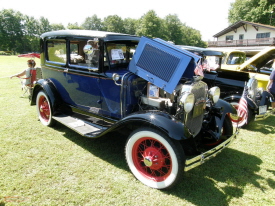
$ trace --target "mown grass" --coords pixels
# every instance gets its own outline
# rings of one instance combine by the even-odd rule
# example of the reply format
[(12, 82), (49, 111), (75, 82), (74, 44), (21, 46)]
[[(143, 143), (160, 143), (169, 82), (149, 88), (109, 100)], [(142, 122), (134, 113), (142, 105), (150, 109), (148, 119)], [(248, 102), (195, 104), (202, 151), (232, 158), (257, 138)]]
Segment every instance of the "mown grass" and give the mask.
[(96, 140), (86, 139), (62, 125), (58, 124), (53, 128), (43, 126), (37, 119), (36, 108), (30, 105), (27, 97), (21, 98), (22, 93), (18, 79), (9, 79), (8, 76), (19, 72), (26, 67), (27, 58), (19, 58), (15, 56), (0, 56), (0, 171), (0, 206), (7, 205), (197, 205), (201, 206), (254, 205), (275, 205), (275, 165), (274, 161), (275, 153), (275, 115), (265, 120), (251, 123), (247, 128), (241, 130), (236, 140), (230, 147), (213, 159), (203, 165), (185, 173), (184, 179), (173, 189), (165, 191), (156, 190), (145, 186), (134, 178), (127, 167), (124, 156), (124, 139), (116, 134), (109, 135)]

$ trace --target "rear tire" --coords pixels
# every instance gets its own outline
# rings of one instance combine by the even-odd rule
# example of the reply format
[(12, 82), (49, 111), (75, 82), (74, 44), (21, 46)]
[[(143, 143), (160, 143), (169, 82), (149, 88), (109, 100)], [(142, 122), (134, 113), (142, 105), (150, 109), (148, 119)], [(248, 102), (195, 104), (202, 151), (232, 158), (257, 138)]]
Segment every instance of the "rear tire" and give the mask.
[(38, 116), (39, 119), (42, 124), (46, 126), (52, 126), (55, 124), (55, 120), (52, 117), (52, 108), (49, 100), (48, 97), (44, 91), (40, 91), (37, 96), (36, 99), (36, 105)]
[(171, 187), (178, 182), (181, 178), (183, 174), (184, 170), (185, 158), (184, 152), (181, 146), (161, 132), (155, 129), (149, 128), (142, 128), (134, 131), (129, 137), (126, 144), (125, 149), (125, 154), (127, 163), (131, 171), (137, 179), (147, 186), (158, 189), (166, 189)]

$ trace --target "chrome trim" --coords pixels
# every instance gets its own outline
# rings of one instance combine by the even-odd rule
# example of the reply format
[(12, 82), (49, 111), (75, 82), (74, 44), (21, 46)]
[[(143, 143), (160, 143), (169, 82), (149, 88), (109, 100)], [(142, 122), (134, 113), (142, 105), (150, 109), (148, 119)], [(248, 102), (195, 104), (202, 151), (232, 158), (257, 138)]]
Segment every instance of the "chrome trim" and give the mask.
[(192, 169), (202, 164), (210, 159), (214, 157), (224, 149), (230, 145), (236, 137), (239, 132), (238, 128), (236, 131), (230, 138), (223, 142), (219, 145), (214, 148), (203, 153), (190, 159), (187, 159), (185, 163), (185, 167), (184, 171), (187, 171)]
[(123, 92), (124, 94), (125, 95), (124, 86), (125, 88), (124, 81), (125, 76), (129, 74), (131, 72), (128, 72), (124, 74), (121, 78), (121, 82), (120, 87), (121, 87), (120, 94), (120, 108), (121, 118), (123, 118), (125, 116), (124, 109), (123, 105), (126, 97), (124, 96), (123, 97)]

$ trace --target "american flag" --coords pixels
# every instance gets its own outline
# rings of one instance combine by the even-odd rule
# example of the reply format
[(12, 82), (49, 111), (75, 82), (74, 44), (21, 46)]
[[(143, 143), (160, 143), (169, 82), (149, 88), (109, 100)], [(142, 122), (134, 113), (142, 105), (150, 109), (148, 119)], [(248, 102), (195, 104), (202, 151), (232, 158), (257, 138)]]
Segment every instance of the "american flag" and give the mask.
[(239, 102), (237, 113), (240, 118), (241, 116), (242, 121), (243, 119), (245, 124), (246, 124), (248, 119), (248, 110), (247, 101), (248, 89), (247, 85), (245, 85), (243, 93), (241, 98)]

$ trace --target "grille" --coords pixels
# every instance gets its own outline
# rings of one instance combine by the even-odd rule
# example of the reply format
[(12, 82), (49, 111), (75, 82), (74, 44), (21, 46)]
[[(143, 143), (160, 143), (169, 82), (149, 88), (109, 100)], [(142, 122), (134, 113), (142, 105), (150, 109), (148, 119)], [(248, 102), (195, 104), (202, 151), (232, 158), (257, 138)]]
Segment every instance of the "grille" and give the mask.
[(193, 84), (192, 83), (191, 93), (193, 93), (195, 97), (195, 103), (194, 107), (190, 113), (188, 113), (187, 118), (185, 124), (191, 133), (195, 136), (200, 132), (203, 119), (207, 94), (207, 86), (204, 82), (200, 81)]
[(146, 44), (142, 53), (137, 63), (137, 66), (147, 71), (161, 79), (167, 82), (169, 82), (177, 67), (180, 61), (181, 60), (177, 57), (173, 55), (149, 44)]

